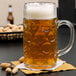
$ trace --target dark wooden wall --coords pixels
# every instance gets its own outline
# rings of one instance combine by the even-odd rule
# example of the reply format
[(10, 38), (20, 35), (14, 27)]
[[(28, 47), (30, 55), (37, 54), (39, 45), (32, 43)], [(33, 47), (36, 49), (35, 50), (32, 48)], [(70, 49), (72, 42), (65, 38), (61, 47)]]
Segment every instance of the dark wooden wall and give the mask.
[(60, 19), (64, 19), (69, 20), (74, 23), (76, 23), (76, 15), (75, 4), (75, 0), (59, 0), (59, 4), (58, 13), (58, 18)]

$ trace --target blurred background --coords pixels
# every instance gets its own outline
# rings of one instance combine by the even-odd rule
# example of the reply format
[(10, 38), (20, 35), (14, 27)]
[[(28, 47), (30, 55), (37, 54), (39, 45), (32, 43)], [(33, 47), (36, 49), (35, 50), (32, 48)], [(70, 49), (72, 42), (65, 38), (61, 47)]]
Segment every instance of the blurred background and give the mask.
[[(23, 13), (24, 3), (27, 2), (34, 2), (32, 1), (37, 2), (41, 2), (39, 1), (43, 2), (41, 1), (46, 2), (46, 0), (0, 0), (0, 26), (6, 26), (7, 22), (8, 10), (8, 6), (11, 5), (12, 5), (13, 14), (14, 18), (14, 24), (19, 25), (17, 24), (22, 24), (23, 22)], [(51, 2), (49, 1), (54, 2), (55, 2), (58, 8), (58, 0), (47, 0), (47, 2)]]

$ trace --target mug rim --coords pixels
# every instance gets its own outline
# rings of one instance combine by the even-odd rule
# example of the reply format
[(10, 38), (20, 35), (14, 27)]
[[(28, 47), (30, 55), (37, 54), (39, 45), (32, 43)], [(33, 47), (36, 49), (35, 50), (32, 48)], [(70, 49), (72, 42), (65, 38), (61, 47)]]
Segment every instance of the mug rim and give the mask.
[(41, 4), (45, 3), (43, 4), (47, 3), (56, 5), (56, 3), (54, 2), (25, 2), (24, 5), (29, 4), (37, 3)]

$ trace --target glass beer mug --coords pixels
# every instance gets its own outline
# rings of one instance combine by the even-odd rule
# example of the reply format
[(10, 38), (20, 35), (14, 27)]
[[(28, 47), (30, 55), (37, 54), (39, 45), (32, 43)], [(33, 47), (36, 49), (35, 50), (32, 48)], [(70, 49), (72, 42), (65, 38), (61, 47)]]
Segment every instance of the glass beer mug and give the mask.
[[(37, 70), (45, 70), (51, 68), (53, 68), (55, 65), (57, 61), (57, 59), (58, 57), (63, 55), (70, 51), (71, 47), (72, 48), (74, 40), (74, 28), (71, 22), (64, 20), (58, 20), (57, 15), (57, 9), (55, 4), (50, 2), (34, 2), (36, 3), (31, 2), (29, 3), (25, 3), (24, 10), (24, 32), (23, 41), (24, 57), (25, 59), (24, 60), (25, 66), (28, 68), (30, 68), (30, 70), (36, 69)], [(60, 26), (62, 26), (63, 25), (67, 25), (70, 29), (70, 40), (67, 46), (63, 49), (59, 50), (58, 48), (58, 44), (57, 31)]]

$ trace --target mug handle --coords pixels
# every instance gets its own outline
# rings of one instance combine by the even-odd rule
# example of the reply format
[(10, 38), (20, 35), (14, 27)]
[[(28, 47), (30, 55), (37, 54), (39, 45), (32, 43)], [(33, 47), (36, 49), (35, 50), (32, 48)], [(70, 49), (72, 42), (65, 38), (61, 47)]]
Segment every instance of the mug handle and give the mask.
[(63, 49), (59, 50), (58, 55), (59, 56), (61, 56), (69, 52), (71, 49), (73, 45), (75, 36), (75, 32), (73, 24), (69, 21), (65, 20), (59, 20), (57, 23), (58, 26), (56, 27), (58, 28), (63, 25), (67, 25), (70, 29), (70, 39), (68, 45)]

